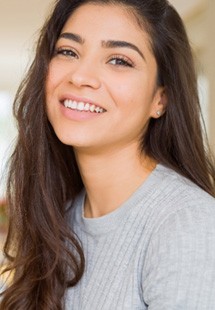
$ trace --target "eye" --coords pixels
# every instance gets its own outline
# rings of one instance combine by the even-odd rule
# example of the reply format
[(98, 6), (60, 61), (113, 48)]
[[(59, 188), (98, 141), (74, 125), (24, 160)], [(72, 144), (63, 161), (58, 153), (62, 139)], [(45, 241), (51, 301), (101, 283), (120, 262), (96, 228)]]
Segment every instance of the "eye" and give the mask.
[(55, 55), (61, 55), (66, 57), (77, 58), (78, 58), (77, 52), (76, 54), (71, 48), (59, 48), (55, 50)]
[(109, 61), (109, 63), (115, 66), (130, 67), (134, 67), (134, 65), (130, 60), (123, 56), (116, 56), (112, 57)]

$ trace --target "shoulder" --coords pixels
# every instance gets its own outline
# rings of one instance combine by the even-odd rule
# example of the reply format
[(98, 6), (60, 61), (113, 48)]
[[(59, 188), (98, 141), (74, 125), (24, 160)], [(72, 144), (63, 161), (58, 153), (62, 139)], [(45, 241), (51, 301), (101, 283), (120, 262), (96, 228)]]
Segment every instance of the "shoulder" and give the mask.
[(211, 222), (211, 229), (215, 229), (215, 198), (210, 195), (189, 180), (172, 170), (159, 164), (153, 174), (153, 191), (152, 188), (147, 198), (149, 202), (148, 223), (151, 227), (153, 235), (163, 227), (169, 227), (176, 226), (176, 222), (180, 226), (181, 224), (181, 230), (184, 231), (186, 225), (190, 227), (197, 225), (203, 225), (207, 226)]
[(215, 274), (215, 199), (191, 182), (173, 171), (162, 166), (158, 168), (158, 173), (161, 181), (158, 185), (160, 196), (162, 192), (164, 196), (160, 198), (160, 204), (154, 217), (154, 224), (150, 240), (148, 245), (144, 262), (143, 273), (143, 290), (145, 301), (153, 309), (157, 309), (159, 304), (159, 309), (182, 309), (197, 309), (197, 304), (202, 309), (210, 309), (215, 299), (210, 297), (215, 295), (215, 284), (214, 280)]
[(159, 197), (156, 206), (154, 206), (151, 215), (154, 219), (149, 242), (149, 249), (163, 252), (164, 247), (167, 251), (172, 251), (176, 254), (187, 249), (188, 252), (194, 250), (190, 253), (190, 257), (198, 252), (206, 253), (210, 253), (215, 259), (215, 199), (207, 193), (187, 179), (168, 168), (161, 166), (158, 169), (158, 173), (163, 181), (158, 186), (161, 197)]
[(191, 181), (174, 171), (162, 165), (158, 165), (158, 166), (155, 172), (157, 179), (157, 191), (159, 194), (159, 198), (161, 205), (164, 204), (167, 206), (170, 206), (170, 211), (176, 212), (184, 208), (207, 208), (215, 210), (215, 198), (210, 195)]
[(215, 204), (215, 199), (195, 184), (186, 178), (179, 174), (173, 170), (162, 165), (158, 165), (157, 170), (156, 168), (157, 179), (161, 181), (162, 185), (162, 190), (164, 195), (167, 196), (169, 195), (173, 200), (175, 196), (179, 198), (183, 201), (189, 202), (190, 201), (192, 205), (192, 200), (197, 201), (199, 200), (209, 204)]

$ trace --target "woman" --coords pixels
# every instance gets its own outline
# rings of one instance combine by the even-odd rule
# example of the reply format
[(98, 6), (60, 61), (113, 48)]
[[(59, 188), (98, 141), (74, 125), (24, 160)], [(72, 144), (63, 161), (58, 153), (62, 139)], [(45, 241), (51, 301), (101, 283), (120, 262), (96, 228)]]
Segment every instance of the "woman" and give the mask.
[(106, 309), (172, 309), (215, 309), (215, 198), (215, 172), (212, 160), (205, 152), (200, 121), (200, 110), (192, 55), (182, 21), (171, 5), (165, 0), (137, 1), (101, 1), (59, 0), (41, 33), (35, 59), (26, 78), (19, 89), (15, 102), (15, 111), (19, 126), (19, 134), (16, 148), (12, 157), (8, 188), (10, 212), (10, 223), (5, 252), (10, 263), (9, 269), (15, 271), (13, 284), (3, 293), (1, 309), (83, 309), (87, 310)]

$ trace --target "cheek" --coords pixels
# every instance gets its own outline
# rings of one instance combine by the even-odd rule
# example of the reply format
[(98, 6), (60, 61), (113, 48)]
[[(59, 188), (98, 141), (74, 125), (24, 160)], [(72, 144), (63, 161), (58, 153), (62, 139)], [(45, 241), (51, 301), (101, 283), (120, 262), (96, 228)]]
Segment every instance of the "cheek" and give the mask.
[(61, 67), (63, 66), (61, 66), (53, 60), (50, 64), (49, 67), (46, 82), (46, 92), (49, 93), (51, 92), (52, 93), (55, 89), (62, 81), (66, 73), (66, 70)]
[(150, 92), (147, 81), (140, 77), (141, 78), (125, 79), (120, 79), (120, 82), (115, 81), (113, 84), (112, 90), (112, 94), (114, 98), (114, 100), (124, 111), (129, 113), (129, 111), (134, 109), (137, 110), (144, 110), (145, 106), (147, 106), (150, 100)]
[(112, 77), (112, 85), (114, 85), (115, 92), (118, 92), (121, 96), (125, 95), (130, 97), (131, 98), (142, 96), (148, 92), (150, 91), (150, 82), (149, 77), (141, 72), (137, 72), (135, 71), (131, 74), (126, 74), (122, 75), (121, 74), (119, 78), (115, 77), (114, 81)]
[(56, 76), (53, 72), (51, 67), (50, 66), (48, 72), (47, 76), (45, 88), (46, 90), (46, 98), (48, 99), (53, 92), (54, 87), (55, 89), (56, 81)]
[(56, 94), (59, 83), (59, 77), (60, 77), (57, 70), (56, 71), (57, 68), (51, 64), (50, 63), (47, 75), (45, 88), (46, 104), (46, 109), (48, 118), (51, 123), (52, 123), (52, 117), (53, 119), (55, 115), (55, 111), (56, 105), (55, 106), (56, 99)]

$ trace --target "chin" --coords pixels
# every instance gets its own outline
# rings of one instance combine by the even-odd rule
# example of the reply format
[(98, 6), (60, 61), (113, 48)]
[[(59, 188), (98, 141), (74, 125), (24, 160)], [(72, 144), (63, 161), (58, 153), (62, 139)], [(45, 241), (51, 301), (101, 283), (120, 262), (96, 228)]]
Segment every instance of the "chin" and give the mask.
[(74, 135), (68, 134), (63, 134), (61, 131), (60, 133), (56, 133), (56, 134), (58, 138), (63, 144), (74, 147), (75, 148), (87, 148), (91, 146), (93, 144), (89, 142), (91, 141), (87, 141), (86, 136), (84, 137), (77, 137), (79, 136), (72, 134)]

